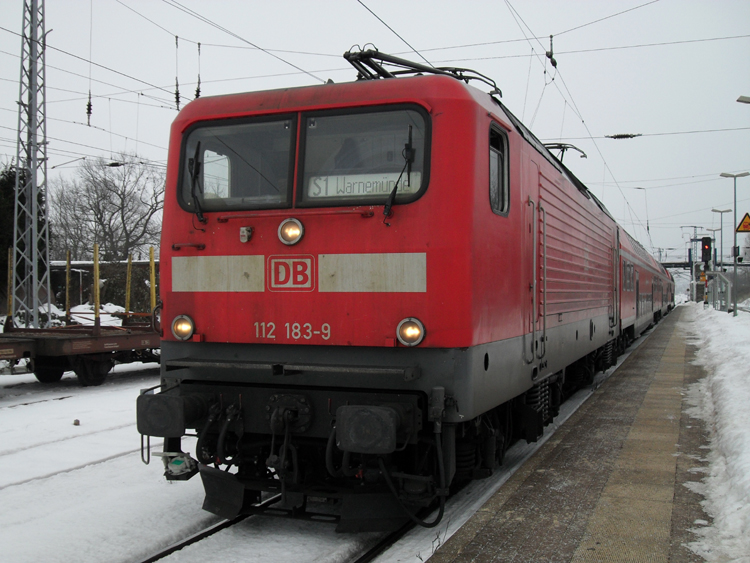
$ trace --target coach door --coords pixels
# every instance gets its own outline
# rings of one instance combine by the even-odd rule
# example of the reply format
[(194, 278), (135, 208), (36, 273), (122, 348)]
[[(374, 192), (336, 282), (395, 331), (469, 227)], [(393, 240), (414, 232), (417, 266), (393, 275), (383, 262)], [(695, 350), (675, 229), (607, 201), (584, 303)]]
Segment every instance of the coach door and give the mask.
[(618, 307), (620, 291), (620, 278), (619, 274), (620, 256), (620, 235), (619, 228), (615, 227), (613, 235), (614, 239), (612, 253), (612, 262), (613, 290), (609, 295), (609, 302), (608, 306), (610, 313), (610, 328), (615, 327), (619, 324), (619, 307)]
[(531, 308), (529, 318), (531, 326), (531, 347), (529, 356), (525, 358), (527, 363), (543, 359), (547, 352), (547, 212), (542, 201), (542, 182), (547, 181), (543, 177), (538, 165), (532, 161), (530, 168), (534, 180), (529, 182), (530, 186), (530, 193), (528, 203), (530, 214), (531, 243), (527, 248), (531, 249), (532, 256), (531, 263), (532, 270), (531, 277)]
[(640, 296), (639, 283), (639, 273), (636, 269), (635, 276), (635, 290), (636, 312), (636, 321), (641, 315), (641, 309), (642, 309)]
[(524, 360), (528, 364), (543, 358), (546, 353), (546, 303), (545, 298), (546, 288), (546, 212), (540, 198), (540, 186), (541, 178), (539, 166), (531, 160), (528, 165), (529, 174), (525, 185), (529, 186), (528, 198), (526, 204), (526, 215), (528, 227), (525, 247), (531, 255), (530, 285), (530, 298), (527, 302), (527, 317), (528, 328), (524, 335)]

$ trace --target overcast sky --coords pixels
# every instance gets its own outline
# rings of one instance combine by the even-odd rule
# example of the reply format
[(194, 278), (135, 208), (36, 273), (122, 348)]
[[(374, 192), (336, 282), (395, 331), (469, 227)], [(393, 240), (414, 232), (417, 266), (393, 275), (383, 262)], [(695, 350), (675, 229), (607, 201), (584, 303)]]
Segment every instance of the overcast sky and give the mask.
[[(340, 56), (354, 45), (374, 44), (379, 50), (439, 66), (467, 66), (495, 79), (502, 91), (504, 103), (545, 142), (561, 140), (576, 145), (589, 156), (586, 160), (569, 151), (563, 161), (605, 204), (618, 221), (650, 251), (676, 261), (684, 258), (693, 225), (700, 234), (720, 226), (719, 216), (710, 209), (732, 209), (733, 183), (718, 174), (750, 170), (750, 105), (736, 102), (740, 95), (750, 96), (750, 1), (746, 0), (534, 0), (452, 1), (372, 0), (260, 1), (200, 0), (55, 0), (46, 3), (49, 178), (73, 175), (80, 157), (114, 159), (120, 151), (133, 152), (145, 161), (164, 167), (170, 122), (175, 118), (175, 74), (184, 105), (194, 97), (199, 70), (202, 96), (351, 80), (356, 73)], [(15, 159), (23, 0), (0, 0), (0, 165)], [(738, 221), (750, 208), (750, 179), (738, 178)], [(731, 252), (732, 213), (724, 214), (724, 254)], [(91, 127), (87, 126), (86, 103), (90, 89), (93, 103)], [(556, 70), (545, 56), (552, 36)], [(612, 140), (605, 135), (642, 134), (634, 139)]]

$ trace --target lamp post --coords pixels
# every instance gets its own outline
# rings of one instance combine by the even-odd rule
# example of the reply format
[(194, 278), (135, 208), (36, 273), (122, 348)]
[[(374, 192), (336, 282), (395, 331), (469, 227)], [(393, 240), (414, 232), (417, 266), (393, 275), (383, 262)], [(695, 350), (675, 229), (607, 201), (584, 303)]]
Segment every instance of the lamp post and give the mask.
[(732, 249), (734, 267), (733, 270), (733, 288), (732, 292), (733, 302), (733, 316), (737, 317), (737, 259), (738, 255), (737, 248), (737, 203), (736, 180), (739, 177), (745, 177), (750, 175), (750, 172), (742, 172), (737, 174), (725, 173), (720, 174), (721, 177), (730, 178), (734, 178), (734, 213), (733, 230), (734, 234), (733, 241), (733, 251)]
[[(716, 305), (717, 298), (721, 299), (718, 294), (720, 290), (717, 277), (717, 281), (712, 284), (712, 297), (711, 302), (715, 309)], [(716, 248), (716, 238), (715, 234), (717, 231), (721, 231), (721, 228), (707, 228), (708, 231), (712, 232), (713, 245), (714, 251)], [(712, 260), (713, 264), (713, 269), (714, 271), (717, 267), (715, 260)], [(706, 286), (707, 291), (709, 285), (707, 281)], [(709, 269), (707, 267), (706, 271), (707, 273)]]
[(723, 269), (723, 214), (732, 211), (731, 209), (727, 210), (712, 209), (712, 212), (719, 213), (720, 215), (721, 226), (720, 230), (721, 244), (720, 248), (721, 248), (719, 255), (720, 259), (720, 269), (724, 270)]

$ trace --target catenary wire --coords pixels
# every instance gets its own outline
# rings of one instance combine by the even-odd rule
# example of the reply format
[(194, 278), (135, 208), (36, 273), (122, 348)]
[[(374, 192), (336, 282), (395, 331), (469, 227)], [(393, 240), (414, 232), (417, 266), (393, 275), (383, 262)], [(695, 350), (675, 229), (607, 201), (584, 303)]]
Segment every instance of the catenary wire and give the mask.
[[(152, 88), (166, 92), (171, 96), (172, 92), (162, 87), (149, 83), (149, 82), (114, 69), (102, 64), (90, 61), (84, 57), (79, 56), (57, 47), (46, 42), (45, 48), (50, 49), (68, 56), (75, 59), (92, 64), (92, 65), (129, 79), (146, 85)], [(0, 26), (0, 30), (10, 33), (19, 37), (23, 36), (16, 32), (10, 30), (4, 27)]]
[[(561, 72), (556, 68), (557, 72), (555, 78), (559, 77), (570, 99), (571, 109), (580, 120), (602, 161), (606, 170), (614, 181), (626, 205), (631, 216), (631, 222), (634, 222), (632, 218), (634, 216), (641, 225), (642, 228), (646, 231), (652, 251), (654, 247), (648, 228), (644, 226), (642, 221), (633, 208), (617, 180), (592, 134), (577, 105), (567, 85)], [(533, 38), (528, 38), (529, 44), (534, 38), (543, 50), (544, 46), (536, 37), (532, 30), (513, 6), (509, 0), (504, 1), (523, 35), (526, 36), (524, 25)], [(562, 92), (553, 78), (552, 82), (558, 90), (562, 97), (567, 101), (566, 97)], [(546, 58), (544, 62), (540, 61), (546, 72)], [(522, 27), (518, 20), (522, 21), (523, 25)]]
[(650, 5), (659, 2), (659, 0), (652, 0), (647, 3), (612, 14), (587, 23), (569, 29), (558, 33), (554, 34), (556, 37), (589, 26), (615, 17)]
[[(420, 52), (434, 52), (438, 51), (513, 43), (526, 42), (526, 38), (492, 41), (421, 49)], [(661, 0), (651, 0), (651, 1), (581, 25), (553, 34), (556, 36), (562, 35), (612, 18), (642, 8), (660, 1)], [(116, 2), (163, 31), (173, 37), (175, 33), (160, 24), (132, 7), (119, 0), (115, 0)], [(265, 49), (270, 52), (340, 58), (341, 54), (323, 53), (319, 53), (307, 51), (288, 50), (278, 49)], [(208, 46), (212, 47), (259, 50), (257, 47), (250, 47), (210, 43), (201, 42), (202, 46)], [(412, 52), (418, 52), (408, 45), (413, 50), (393, 53), (395, 55), (399, 55), (408, 54)], [(180, 39), (197, 45), (198, 41), (185, 38), (180, 34)]]
[(271, 52), (255, 44), (232, 31), (214, 22), (208, 18), (191, 9), (187, 8), (175, 0), (161, 0), (166, 4), (191, 16), (229, 35), (256, 48), (274, 58), (325, 84), (325, 80)]
[(357, 0), (360, 5), (362, 6), (379, 21), (386, 27), (404, 43), (425, 62), (430, 66), (434, 66), (424, 56), (399, 34), (387, 23), (374, 12), (361, 0)]
[[(642, 180), (644, 179), (636, 180), (621, 180), (620, 182), (621, 184), (628, 183), (638, 183), (655, 182), (677, 180), (683, 179), (704, 178), (713, 178), (719, 175), (721, 172), (713, 172), (709, 174), (703, 174), (673, 177), (650, 179)], [(595, 185), (602, 184), (601, 182), (590, 182), (591, 185)]]
[[(734, 36), (729, 36), (710, 38), (706, 38), (653, 43), (607, 47), (600, 47), (589, 49), (580, 49), (568, 51), (559, 51), (555, 52), (555, 56), (564, 55), (589, 53), (619, 50), (677, 45), (718, 41), (744, 39), (750, 38), (750, 35), (736, 35)], [(467, 58), (439, 60), (435, 62), (442, 63), (451, 63), (465, 61), (498, 60), (502, 59), (523, 58), (531, 56), (527, 54), (517, 54), (515, 55), (507, 55)]]
[[(132, 7), (124, 3), (120, 0), (115, 1), (145, 20), (162, 30), (172, 37), (179, 35), (180, 40), (191, 43), (196, 45), (200, 43), (201, 47), (213, 47), (233, 49), (253, 50), (255, 51), (262, 50), (255, 46), (233, 45), (210, 43), (200, 42), (192, 39), (186, 38), (182, 35), (175, 33), (171, 31)], [(322, 53), (318, 53), (306, 51), (289, 50), (281, 49), (264, 49), (269, 52), (306, 55), (337, 58), (341, 58), (341, 54)]]
[[(723, 128), (699, 130), (695, 130), (672, 132), (650, 133), (646, 133), (638, 134), (638, 137), (647, 137), (662, 136), (681, 135), (698, 134), (707, 133), (726, 132), (750, 130), (750, 127), (738, 127), (736, 128)], [(553, 140), (562, 141), (598, 139), (612, 138), (607, 136), (591, 136), (587, 137), (570, 137), (555, 139)]]
[[(135, 93), (140, 93), (153, 100), (165, 103), (169, 102), (155, 96), (143, 94), (143, 92), (153, 89), (162, 90), (165, 88), (159, 87), (130, 90), (111, 83), (96, 79), (92, 79), (92, 82), (102, 84), (120, 90), (112, 94), (93, 96), (95, 98), (107, 98), (119, 95), (123, 95)], [(52, 65), (46, 64), (46, 68), (55, 70), (78, 77), (86, 79), (85, 75), (78, 73)], [(46, 104), (57, 103), (61, 101), (80, 101), (78, 98), (71, 100), (47, 100)], [(0, 53), (19, 58), (19, 56), (0, 49)], [(55, 90), (64, 91), (66, 90), (50, 86), (45, 86), (49, 90)], [(12, 79), (0, 78), (0, 80), (18, 83), (16, 79)], [(168, 109), (174, 109), (168, 106), (159, 106)], [(85, 98), (86, 94), (81, 92), (81, 95)], [(75, 90), (70, 93), (78, 93)]]

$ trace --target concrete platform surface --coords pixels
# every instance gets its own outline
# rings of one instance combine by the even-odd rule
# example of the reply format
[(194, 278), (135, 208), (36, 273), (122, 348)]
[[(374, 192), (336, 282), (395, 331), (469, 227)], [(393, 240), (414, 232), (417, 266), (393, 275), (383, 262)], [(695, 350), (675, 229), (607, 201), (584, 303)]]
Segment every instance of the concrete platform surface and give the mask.
[(479, 511), (429, 559), (430, 563), (509, 562), (699, 562), (703, 560), (685, 545), (695, 539), (690, 531), (698, 520), (711, 521), (701, 508), (702, 497), (690, 491), (684, 483), (700, 480), (705, 468), (704, 455), (708, 434), (701, 422), (686, 415), (685, 388), (705, 374), (690, 362), (694, 353), (679, 322), (684, 310), (678, 308), (668, 315), (600, 388)]

